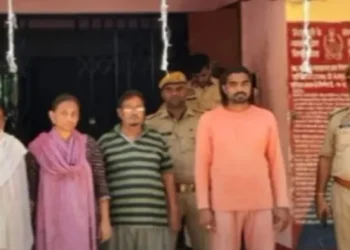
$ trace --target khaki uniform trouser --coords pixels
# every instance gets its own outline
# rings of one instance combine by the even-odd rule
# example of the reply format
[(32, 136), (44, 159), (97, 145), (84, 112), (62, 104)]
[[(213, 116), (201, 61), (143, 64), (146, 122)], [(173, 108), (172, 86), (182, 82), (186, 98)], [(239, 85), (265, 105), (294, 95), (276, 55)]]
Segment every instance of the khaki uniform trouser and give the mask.
[[(196, 198), (194, 192), (185, 192), (183, 193), (178, 193), (178, 199), (180, 212), (181, 216), (185, 218), (185, 226), (187, 230), (191, 243), (193, 250), (209, 250), (209, 233), (203, 228), (199, 226), (198, 210), (196, 204)], [(174, 249), (177, 241), (177, 236), (174, 235), (173, 239)]]
[(335, 182), (333, 186), (332, 195), (332, 206), (333, 214), (335, 225), (336, 238), (337, 244), (337, 250), (349, 250), (350, 248), (350, 193), (350, 189), (347, 188), (340, 185)]

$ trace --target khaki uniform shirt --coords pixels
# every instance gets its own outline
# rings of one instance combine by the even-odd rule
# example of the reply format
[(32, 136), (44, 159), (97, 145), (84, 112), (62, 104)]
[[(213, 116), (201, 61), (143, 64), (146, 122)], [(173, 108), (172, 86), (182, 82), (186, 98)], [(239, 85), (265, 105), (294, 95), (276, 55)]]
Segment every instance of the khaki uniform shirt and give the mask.
[(337, 109), (332, 112), (329, 117), (329, 121), (326, 132), (323, 145), (321, 149), (320, 155), (322, 156), (331, 157), (333, 161), (332, 164), (332, 176), (336, 176), (342, 179), (346, 180), (350, 180), (350, 107), (344, 107), (346, 108)]
[(189, 108), (188, 108), (179, 121), (171, 117), (165, 108), (161, 107), (157, 112), (148, 116), (145, 123), (152, 128), (158, 130), (163, 135), (169, 146), (169, 150), (174, 164), (174, 171), (176, 182), (181, 183), (190, 184), (194, 183), (194, 163), (195, 141), (195, 137), (196, 129), (200, 116), (203, 112)]
[(203, 88), (198, 86), (193, 86), (189, 89), (189, 93), (187, 99), (188, 104), (191, 108), (205, 111), (210, 110), (214, 108), (219, 105), (221, 101), (220, 88), (219, 80), (215, 78), (211, 78), (212, 85)]

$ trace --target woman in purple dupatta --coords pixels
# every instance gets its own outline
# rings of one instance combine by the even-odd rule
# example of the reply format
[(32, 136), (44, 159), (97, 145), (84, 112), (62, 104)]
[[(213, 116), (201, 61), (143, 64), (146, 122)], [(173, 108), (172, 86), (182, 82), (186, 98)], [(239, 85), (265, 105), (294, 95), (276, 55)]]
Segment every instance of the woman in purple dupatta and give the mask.
[(91, 138), (75, 130), (79, 119), (79, 102), (74, 96), (63, 94), (56, 98), (49, 113), (53, 128), (47, 133), (42, 133), (30, 143), (29, 148), (30, 153), (27, 158), (30, 192), (35, 214), (35, 250), (97, 250), (97, 238), (103, 242), (111, 237), (111, 229), (109, 217), (109, 199), (102, 156), (95, 141)]

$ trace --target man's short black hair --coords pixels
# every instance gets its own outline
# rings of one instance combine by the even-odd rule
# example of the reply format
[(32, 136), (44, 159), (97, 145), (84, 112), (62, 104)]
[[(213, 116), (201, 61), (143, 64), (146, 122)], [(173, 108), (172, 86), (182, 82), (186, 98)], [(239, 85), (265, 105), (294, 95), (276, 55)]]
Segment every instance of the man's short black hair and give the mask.
[(131, 99), (129, 98), (137, 97), (141, 99), (144, 104), (145, 104), (145, 100), (144, 96), (140, 91), (136, 90), (127, 90), (127, 91), (123, 93), (120, 97), (118, 101), (118, 108), (121, 108), (126, 100)]
[(190, 56), (190, 70), (192, 74), (197, 74), (201, 72), (204, 68), (209, 68), (210, 64), (210, 60), (208, 56), (208, 55), (202, 53), (198, 53)]
[(232, 74), (237, 73), (237, 74), (241, 73), (246, 74), (251, 82), (252, 82), (252, 74), (246, 67), (242, 66), (236, 66), (238, 67), (229, 68), (224, 71), (220, 78), (220, 85), (222, 86), (226, 84), (229, 76)]

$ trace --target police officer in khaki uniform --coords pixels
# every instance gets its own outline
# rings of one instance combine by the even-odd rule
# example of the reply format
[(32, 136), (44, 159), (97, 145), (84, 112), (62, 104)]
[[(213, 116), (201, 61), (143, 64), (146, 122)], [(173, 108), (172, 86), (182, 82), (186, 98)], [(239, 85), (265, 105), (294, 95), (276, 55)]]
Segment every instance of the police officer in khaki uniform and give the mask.
[(191, 80), (190, 85), (191, 87), (188, 94), (187, 100), (190, 107), (205, 111), (210, 110), (217, 106), (221, 103), (221, 97), (219, 84), (219, 80), (213, 77), (212, 76), (212, 69), (210, 61), (208, 56), (204, 54), (195, 54), (191, 56), (190, 61)]
[[(207, 232), (199, 226), (195, 195), (194, 176), (194, 163), (195, 135), (197, 124), (200, 116), (203, 112), (188, 107), (186, 103), (186, 97), (188, 89), (188, 83), (184, 74), (180, 72), (174, 72), (168, 74), (160, 81), (159, 86), (164, 103), (157, 112), (147, 117), (146, 122), (147, 125), (157, 130), (164, 136), (170, 147), (170, 152), (173, 159), (177, 192), (178, 192), (179, 206), (181, 217), (185, 217), (185, 225), (188, 230), (192, 245), (194, 250), (206, 250), (208, 247), (207, 236)], [(177, 237), (174, 237), (174, 248), (175, 246)]]
[[(333, 177), (334, 182), (332, 190), (332, 215), (334, 219), (337, 245), (337, 250), (346, 250), (350, 249), (350, 105), (349, 107), (339, 108), (330, 113), (328, 125), (325, 136), (323, 145), (321, 149), (320, 158), (318, 166), (318, 170), (316, 188), (316, 202), (317, 214), (321, 220), (326, 220), (331, 214), (331, 210), (326, 201), (325, 194), (330, 177)], [(350, 68), (348, 68), (346, 72), (347, 85), (350, 86)]]

